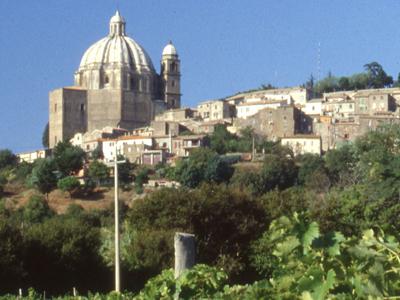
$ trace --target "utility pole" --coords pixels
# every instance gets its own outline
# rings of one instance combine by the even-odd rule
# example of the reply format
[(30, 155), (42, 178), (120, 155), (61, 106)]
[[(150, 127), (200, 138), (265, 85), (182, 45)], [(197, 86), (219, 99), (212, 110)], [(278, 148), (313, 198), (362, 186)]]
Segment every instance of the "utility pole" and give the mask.
[(119, 188), (118, 181), (118, 163), (125, 163), (125, 160), (119, 161), (117, 160), (118, 154), (117, 144), (118, 140), (115, 140), (115, 145), (114, 150), (115, 148), (114, 167), (114, 187), (115, 191), (114, 196), (114, 203), (115, 209), (114, 207), (115, 219), (115, 291), (120, 294), (120, 287), (121, 289), (120, 280), (120, 245), (119, 222), (119, 213), (118, 186)]

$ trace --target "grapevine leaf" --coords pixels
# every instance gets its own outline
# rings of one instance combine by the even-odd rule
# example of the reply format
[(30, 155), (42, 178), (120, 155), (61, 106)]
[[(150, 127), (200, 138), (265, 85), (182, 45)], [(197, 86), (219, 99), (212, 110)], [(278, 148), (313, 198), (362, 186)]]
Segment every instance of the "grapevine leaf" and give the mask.
[(273, 255), (280, 257), (285, 256), (292, 252), (295, 248), (299, 246), (300, 244), (299, 240), (295, 237), (294, 236), (289, 236), (284, 242), (276, 244), (276, 250), (273, 251)]
[(315, 290), (315, 292), (311, 295), (313, 295), (313, 299), (320, 300), (321, 300), (325, 299), (329, 292), (329, 290), (333, 288), (335, 283), (336, 274), (332, 269), (328, 271), (326, 278)]
[(304, 254), (308, 254), (308, 250), (312, 243), (314, 239), (318, 238), (320, 234), (319, 231), (319, 227), (317, 223), (315, 222), (311, 222), (313, 223), (309, 224), (307, 229), (304, 233), (301, 239), (302, 244), (304, 251), (303, 249)]

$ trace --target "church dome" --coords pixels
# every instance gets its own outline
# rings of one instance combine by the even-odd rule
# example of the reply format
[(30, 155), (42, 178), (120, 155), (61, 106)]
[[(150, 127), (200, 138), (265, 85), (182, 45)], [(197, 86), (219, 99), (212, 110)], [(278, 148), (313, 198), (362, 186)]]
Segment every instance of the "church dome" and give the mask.
[(148, 55), (142, 47), (132, 39), (126, 36), (125, 31), (125, 20), (117, 11), (110, 21), (110, 32), (108, 36), (100, 40), (87, 49), (82, 58), (78, 72), (86, 70), (104, 68), (104, 69), (125, 67), (139, 73), (155, 72), (152, 62)]
[(176, 56), (178, 55), (177, 51), (175, 47), (172, 43), (171, 40), (164, 48), (162, 53), (163, 57), (165, 55), (171, 55)]

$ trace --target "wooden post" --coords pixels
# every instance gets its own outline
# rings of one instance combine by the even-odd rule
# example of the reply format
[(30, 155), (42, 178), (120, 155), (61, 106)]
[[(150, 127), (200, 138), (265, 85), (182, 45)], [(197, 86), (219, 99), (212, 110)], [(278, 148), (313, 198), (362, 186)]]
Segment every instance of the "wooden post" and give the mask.
[(183, 271), (192, 267), (195, 263), (195, 235), (186, 233), (181, 233), (177, 232), (174, 237), (175, 259), (175, 278), (177, 278), (181, 275)]

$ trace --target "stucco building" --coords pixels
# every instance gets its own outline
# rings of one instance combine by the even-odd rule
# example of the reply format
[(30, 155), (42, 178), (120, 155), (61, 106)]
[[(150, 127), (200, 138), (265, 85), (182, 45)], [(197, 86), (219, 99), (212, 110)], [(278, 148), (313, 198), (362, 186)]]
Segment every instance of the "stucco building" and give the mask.
[(239, 118), (235, 119), (232, 126), (227, 129), (236, 134), (241, 129), (249, 126), (253, 128), (255, 133), (262, 136), (266, 136), (270, 140), (274, 141), (286, 136), (292, 136), (302, 131), (302, 115), (300, 110), (293, 106), (282, 106), (284, 107), (272, 108), (266, 108), (261, 110), (252, 116), (245, 119)]
[(315, 154), (320, 156), (322, 151), (321, 141), (321, 137), (313, 135), (303, 135), (299, 134), (293, 136), (283, 137), (281, 140), (281, 144), (290, 148), (293, 152), (295, 156), (300, 155), (307, 153)]
[(163, 50), (161, 59), (160, 74), (157, 74), (150, 58), (142, 46), (126, 35), (126, 23), (123, 17), (117, 12), (110, 20), (109, 35), (90, 46), (83, 56), (78, 69), (75, 73), (75, 86), (61, 88), (50, 92), (49, 107), (49, 144), (51, 149), (59, 142), (70, 138), (77, 132), (85, 133), (108, 126), (132, 129), (148, 125), (153, 118), (155, 114), (167, 109), (179, 108), (181, 99), (180, 88), (180, 61), (175, 46), (170, 42)]
[(197, 107), (197, 111), (199, 116), (205, 121), (213, 121), (227, 119), (234, 117), (234, 110), (235, 110), (234, 106), (230, 104), (226, 101), (220, 100), (210, 100), (208, 101), (204, 101), (198, 104)]

